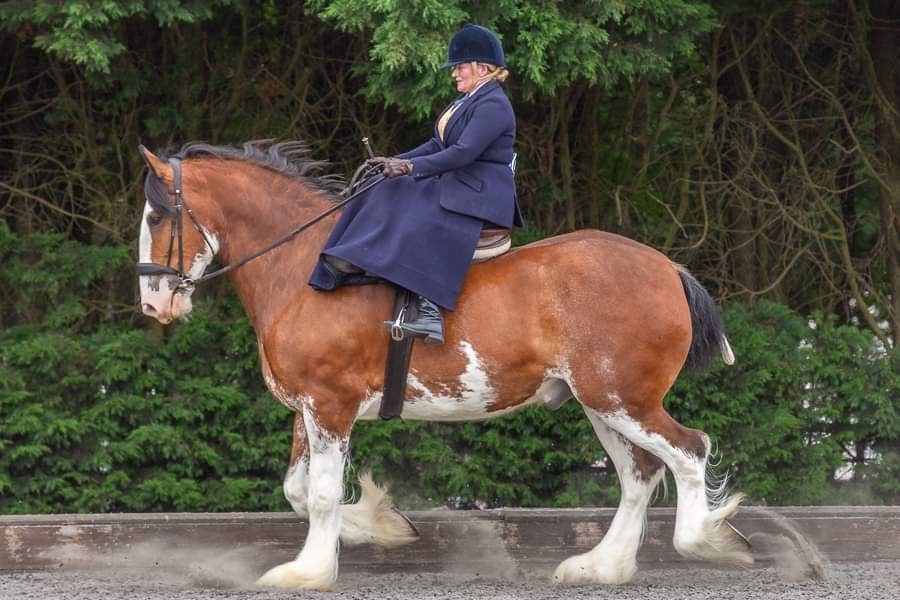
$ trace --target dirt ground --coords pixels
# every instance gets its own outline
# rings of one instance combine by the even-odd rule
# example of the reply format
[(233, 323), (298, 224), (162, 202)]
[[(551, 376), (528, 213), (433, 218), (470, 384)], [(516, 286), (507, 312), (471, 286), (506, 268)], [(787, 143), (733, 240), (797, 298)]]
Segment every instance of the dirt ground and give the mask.
[(618, 587), (596, 586), (562, 587), (549, 582), (549, 573), (518, 572), (507, 578), (485, 578), (472, 573), (396, 574), (377, 575), (357, 573), (340, 575), (335, 593), (301, 591), (286, 592), (254, 588), (249, 573), (217, 571), (198, 562), (181, 569), (126, 568), (3, 573), (0, 577), (0, 599), (5, 600), (196, 600), (314, 598), (342, 600), (383, 599), (411, 600), (452, 599), (594, 599), (639, 600), (708, 599), (793, 600), (817, 598), (895, 600), (900, 596), (900, 562), (877, 562), (868, 564), (844, 563), (826, 565), (820, 577), (775, 567), (734, 570), (689, 567), (674, 569), (642, 569), (631, 583)]

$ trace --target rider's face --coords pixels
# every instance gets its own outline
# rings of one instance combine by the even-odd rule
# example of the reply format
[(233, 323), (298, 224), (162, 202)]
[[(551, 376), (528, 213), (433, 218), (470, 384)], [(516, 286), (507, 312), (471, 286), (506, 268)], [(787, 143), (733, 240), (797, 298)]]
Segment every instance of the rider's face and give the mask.
[(451, 74), (456, 82), (458, 91), (462, 93), (468, 93), (474, 89), (480, 78), (484, 76), (487, 72), (487, 68), (481, 64), (477, 64), (477, 73), (472, 67), (472, 63), (462, 63), (453, 67)]

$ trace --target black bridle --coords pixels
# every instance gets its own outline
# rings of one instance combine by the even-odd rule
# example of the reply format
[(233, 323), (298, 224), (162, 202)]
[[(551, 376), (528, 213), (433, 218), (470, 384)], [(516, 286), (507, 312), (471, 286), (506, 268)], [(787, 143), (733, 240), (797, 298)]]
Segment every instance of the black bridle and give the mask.
[[(173, 190), (167, 190), (169, 195), (175, 198), (174, 213), (166, 264), (137, 262), (136, 267), (138, 276), (154, 276), (171, 275), (177, 277), (179, 281), (174, 292), (191, 292), (198, 284), (229, 272), (237, 268), (291, 240), (300, 233), (332, 214), (363, 193), (384, 180), (383, 176), (368, 177), (376, 170), (381, 170), (381, 166), (368, 161), (357, 169), (348, 186), (342, 193), (348, 196), (312, 219), (298, 226), (263, 248), (235, 262), (209, 273), (206, 273), (195, 279), (190, 278), (184, 271), (184, 254), (182, 209), (186, 210), (193, 225), (203, 238), (211, 253), (215, 255), (215, 250), (191, 209), (185, 202), (181, 189), (182, 175), (181, 159), (173, 158), (168, 159), (173, 169)], [(172, 261), (177, 238), (177, 268), (172, 266)]]

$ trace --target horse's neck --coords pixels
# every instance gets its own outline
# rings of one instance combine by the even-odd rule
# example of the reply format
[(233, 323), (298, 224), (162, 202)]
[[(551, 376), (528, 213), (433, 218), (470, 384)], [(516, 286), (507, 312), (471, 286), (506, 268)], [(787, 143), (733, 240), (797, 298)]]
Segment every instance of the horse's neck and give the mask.
[[(237, 262), (271, 243), (299, 225), (312, 219), (332, 206), (324, 195), (301, 183), (282, 176), (274, 177), (267, 173), (257, 181), (248, 180), (242, 183), (225, 185), (219, 199), (221, 248), (218, 259), (225, 265)], [(312, 292), (307, 282), (321, 250), (338, 217), (336, 212), (292, 239), (230, 273), (240, 298), (257, 332), (262, 332), (285, 305), (299, 303)]]

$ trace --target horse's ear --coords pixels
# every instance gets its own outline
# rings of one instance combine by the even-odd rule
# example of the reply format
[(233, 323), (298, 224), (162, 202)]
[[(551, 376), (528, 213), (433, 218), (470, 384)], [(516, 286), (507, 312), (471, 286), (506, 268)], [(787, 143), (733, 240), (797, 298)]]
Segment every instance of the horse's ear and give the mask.
[(171, 182), (172, 178), (172, 172), (171, 165), (165, 162), (150, 151), (143, 145), (139, 145), (139, 151), (143, 159), (147, 165), (155, 175), (159, 179), (166, 182)]

